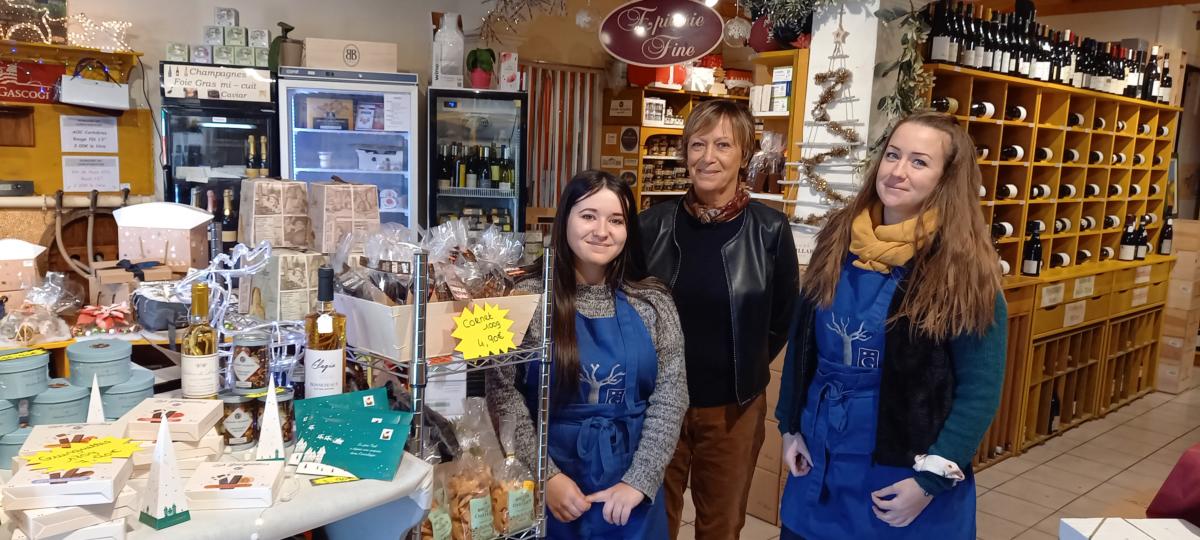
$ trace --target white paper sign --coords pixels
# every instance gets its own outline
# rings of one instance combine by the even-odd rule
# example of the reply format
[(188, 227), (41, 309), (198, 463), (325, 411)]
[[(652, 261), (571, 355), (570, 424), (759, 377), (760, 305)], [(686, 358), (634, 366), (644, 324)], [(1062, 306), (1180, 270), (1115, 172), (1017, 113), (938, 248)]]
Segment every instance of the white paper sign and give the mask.
[(1065, 283), (1058, 283), (1056, 284), (1043, 287), (1040, 307), (1045, 307), (1057, 304), (1062, 302), (1064, 297), (1065, 287)]
[(65, 153), (72, 152), (85, 152), (118, 153), (118, 140), (117, 121), (116, 117), (100, 116), (75, 116), (65, 115), (60, 117), (61, 151)]
[(464, 414), (463, 402), (467, 395), (467, 377), (462, 364), (436, 367), (439, 377), (429, 380), (425, 392), (425, 404), (440, 413), (447, 418), (458, 418)]
[(1073, 326), (1083, 322), (1086, 311), (1086, 301), (1079, 301), (1065, 305), (1064, 314), (1064, 319), (1063, 326), (1066, 327)]
[(619, 156), (601, 156), (601, 168), (620, 169), (622, 166), (622, 158)]
[(793, 227), (792, 233), (799, 265), (804, 266), (810, 263), (811, 256), (815, 248), (816, 242), (816, 235), (800, 231)]
[(613, 117), (633, 117), (633, 100), (629, 99), (615, 99), (610, 102), (609, 115)]
[(63, 191), (68, 192), (88, 192), (95, 190), (103, 192), (119, 191), (119, 157), (79, 156), (64, 156), (62, 160), (63, 174)]
[(270, 71), (263, 69), (175, 64), (163, 64), (162, 86), (165, 97), (202, 100), (219, 100), (253, 102), (270, 102), (272, 98), (271, 88), (272, 76)]
[(1073, 290), (1073, 299), (1088, 297), (1092, 296), (1094, 292), (1095, 276), (1089, 276), (1076, 279)]
[(617, 140), (617, 133), (607, 133), (605, 136), (605, 145), (616, 145), (618, 141)]
[(405, 132), (410, 131), (411, 113), (411, 96), (406, 93), (397, 94), (393, 93), (384, 95), (384, 130), (392, 132), (398, 131)]
[(1133, 290), (1131, 304), (1134, 307), (1143, 305), (1147, 303), (1149, 287), (1141, 287)]
[(1146, 283), (1150, 281), (1151, 273), (1151, 266), (1143, 266), (1136, 269), (1135, 283)]

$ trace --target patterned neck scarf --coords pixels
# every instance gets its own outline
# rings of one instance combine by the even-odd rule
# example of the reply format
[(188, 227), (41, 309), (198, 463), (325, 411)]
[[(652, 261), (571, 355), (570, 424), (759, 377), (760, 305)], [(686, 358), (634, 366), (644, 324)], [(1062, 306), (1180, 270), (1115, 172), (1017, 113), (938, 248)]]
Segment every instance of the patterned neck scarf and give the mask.
[(746, 184), (738, 183), (733, 199), (721, 207), (710, 207), (702, 203), (695, 194), (694, 188), (689, 188), (683, 199), (684, 206), (690, 214), (704, 224), (728, 222), (736, 218), (748, 205), (751, 199)]

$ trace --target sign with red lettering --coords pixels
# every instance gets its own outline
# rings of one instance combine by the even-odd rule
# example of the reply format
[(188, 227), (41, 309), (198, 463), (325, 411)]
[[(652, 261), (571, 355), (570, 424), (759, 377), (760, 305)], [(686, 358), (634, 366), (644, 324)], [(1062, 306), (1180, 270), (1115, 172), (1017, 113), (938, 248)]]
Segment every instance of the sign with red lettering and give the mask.
[(0, 60), (0, 101), (13, 102), (56, 103), (58, 93), (57, 86), (66, 69), (63, 65), (41, 64), (33, 62), (13, 61)]
[(632, 65), (651, 67), (672, 65), (696, 59), (709, 53), (720, 43), (724, 24), (722, 18), (714, 9), (694, 0), (637, 0), (618, 7), (607, 16), (600, 27), (599, 38), (604, 49), (615, 57)]

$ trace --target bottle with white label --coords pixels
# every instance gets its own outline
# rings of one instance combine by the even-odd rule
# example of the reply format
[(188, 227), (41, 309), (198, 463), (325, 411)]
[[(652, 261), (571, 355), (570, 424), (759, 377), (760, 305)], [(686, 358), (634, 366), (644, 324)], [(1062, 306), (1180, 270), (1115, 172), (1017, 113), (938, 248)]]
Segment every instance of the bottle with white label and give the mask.
[(1116, 132), (1120, 133), (1125, 131), (1126, 129), (1126, 122), (1122, 120), (1117, 120), (1115, 125), (1116, 129)]
[(1064, 152), (1064, 163), (1074, 163), (1078, 162), (1080, 155), (1077, 149), (1065, 149)]
[(1084, 196), (1088, 198), (1101, 196), (1101, 189), (1099, 185), (1094, 183), (1090, 183), (1085, 185)]
[(1078, 249), (1076, 256), (1076, 264), (1082, 264), (1089, 261), (1091, 259), (1092, 255), (1091, 251), (1087, 249)]
[(1150, 125), (1147, 123), (1140, 123), (1137, 130), (1137, 135), (1149, 135), (1151, 131)]
[(1137, 237), (1135, 225), (1132, 215), (1127, 215), (1126, 224), (1121, 237), (1119, 247), (1118, 260), (1125, 261), (1135, 261), (1137, 245)]
[(1042, 233), (1046, 233), (1046, 226), (1043, 220), (1037, 219), (1032, 219), (1027, 221), (1027, 233), (1035, 232)]
[(1076, 112), (1072, 112), (1074, 113), (1069, 113), (1067, 120), (1067, 127), (1078, 127), (1084, 125), (1085, 118), (1083, 114)]
[(1050, 186), (1046, 184), (1036, 184), (1030, 187), (1030, 199), (1042, 199), (1050, 196), (1051, 192)]
[(1048, 147), (1039, 147), (1035, 149), (1034, 161), (1039, 162), (1047, 162), (1052, 160), (1054, 155), (1053, 151)]
[(1165, 224), (1161, 233), (1159, 246), (1157, 251), (1159, 255), (1171, 255), (1173, 244), (1173, 223), (1172, 208), (1168, 207), (1165, 216)]
[(1121, 152), (1116, 152), (1111, 156), (1112, 164), (1115, 165), (1122, 165), (1126, 162), (1126, 157), (1125, 153)]
[(318, 272), (318, 300), (315, 310), (305, 317), (305, 327), (307, 338), (307, 346), (304, 363), (305, 399), (341, 394), (344, 389), (345, 371), (346, 317), (333, 309), (333, 270), (327, 266), (322, 266)]
[(986, 160), (989, 154), (989, 149), (985, 146), (977, 146), (976, 148), (977, 160)]
[(1106, 215), (1103, 222), (1103, 226), (1105, 230), (1113, 229), (1120, 226), (1120, 218), (1116, 215)]
[(1093, 129), (1098, 130), (1103, 130), (1106, 126), (1106, 122), (1104, 118), (1100, 117), (1096, 117), (1093, 124)]
[(1059, 198), (1064, 199), (1068, 199), (1073, 198), (1077, 195), (1077, 191), (1076, 187), (1072, 184), (1061, 184), (1059, 191)]
[(1018, 194), (1018, 190), (1015, 184), (1003, 184), (999, 186), (998, 185), (996, 197), (999, 200), (1005, 200), (1015, 198)]
[(183, 397), (200, 399), (215, 398), (220, 390), (218, 377), (217, 332), (209, 323), (209, 304), (210, 286), (205, 282), (197, 282), (192, 285), (191, 294), (190, 324), (181, 342), (181, 388)]
[(1032, 231), (1030, 239), (1025, 243), (1022, 258), (1022, 264), (1021, 271), (1022, 275), (1031, 276), (1039, 276), (1043, 265), (1042, 254), (1042, 246), (1039, 230)]
[(1114, 183), (1109, 185), (1108, 193), (1108, 197), (1112, 198), (1121, 196), (1123, 192), (1122, 185)]
[(1025, 158), (1025, 150), (1020, 145), (1006, 145), (1001, 150), (1000, 157), (1005, 160), (1010, 161), (1019, 161)]
[(1115, 253), (1112, 247), (1105, 246), (1100, 248), (1100, 253), (1099, 260), (1102, 261), (1112, 259)]
[(1012, 236), (1015, 230), (1014, 226), (1011, 223), (1003, 221), (999, 221), (992, 224), (992, 234), (995, 239), (1004, 238)]
[(1151, 184), (1149, 188), (1149, 195), (1152, 197), (1158, 195), (1161, 190), (1159, 184)]
[(1006, 108), (1005, 115), (1006, 119), (1012, 121), (1024, 121), (1027, 117), (1027, 112), (1026, 108), (1020, 105), (1011, 105)]
[(1161, 166), (1163, 162), (1163, 158), (1159, 155), (1155, 155), (1152, 160), (1152, 166), (1155, 167), (1159, 167)]
[(984, 119), (992, 118), (996, 113), (996, 108), (994, 104), (988, 101), (977, 101), (971, 105), (969, 112), (971, 116)]
[(1089, 216), (1085, 216), (1080, 219), (1079, 225), (1079, 231), (1086, 231), (1091, 229), (1095, 227), (1096, 222), (1095, 218)]
[(1054, 233), (1056, 234), (1065, 232), (1070, 231), (1072, 222), (1069, 218), (1061, 217), (1055, 219), (1054, 226)]
[(1166, 137), (1169, 132), (1168, 126), (1164, 125), (1160, 125), (1157, 130), (1157, 137)]
[(1141, 195), (1141, 189), (1140, 184), (1135, 183), (1131, 184), (1131, 188), (1130, 193), (1131, 197), (1137, 197)]
[(1104, 160), (1104, 156), (1102, 152), (1098, 150), (1093, 150), (1089, 152), (1088, 163), (1092, 165), (1100, 165)]
[(1071, 263), (1071, 257), (1066, 253), (1060, 252), (1056, 252), (1051, 255), (1050, 262), (1050, 268), (1059, 268), (1067, 266)]

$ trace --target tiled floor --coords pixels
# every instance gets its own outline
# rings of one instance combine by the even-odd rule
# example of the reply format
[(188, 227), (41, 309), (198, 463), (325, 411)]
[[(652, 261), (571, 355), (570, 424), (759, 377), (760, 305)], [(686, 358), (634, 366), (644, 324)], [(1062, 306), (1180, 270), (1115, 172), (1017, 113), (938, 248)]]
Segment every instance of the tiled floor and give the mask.
[[(1101, 419), (1086, 423), (1020, 456), (1006, 460), (977, 474), (978, 499), (977, 532), (980, 540), (1051, 540), (1058, 537), (1058, 521), (1064, 517), (1145, 517), (1145, 509), (1183, 451), (1200, 441), (1200, 392), (1200, 388), (1175, 396), (1162, 393), (1150, 394)], [(779, 529), (748, 515), (740, 540), (776, 540)], [(695, 512), (688, 492), (679, 540), (693, 540)]]

